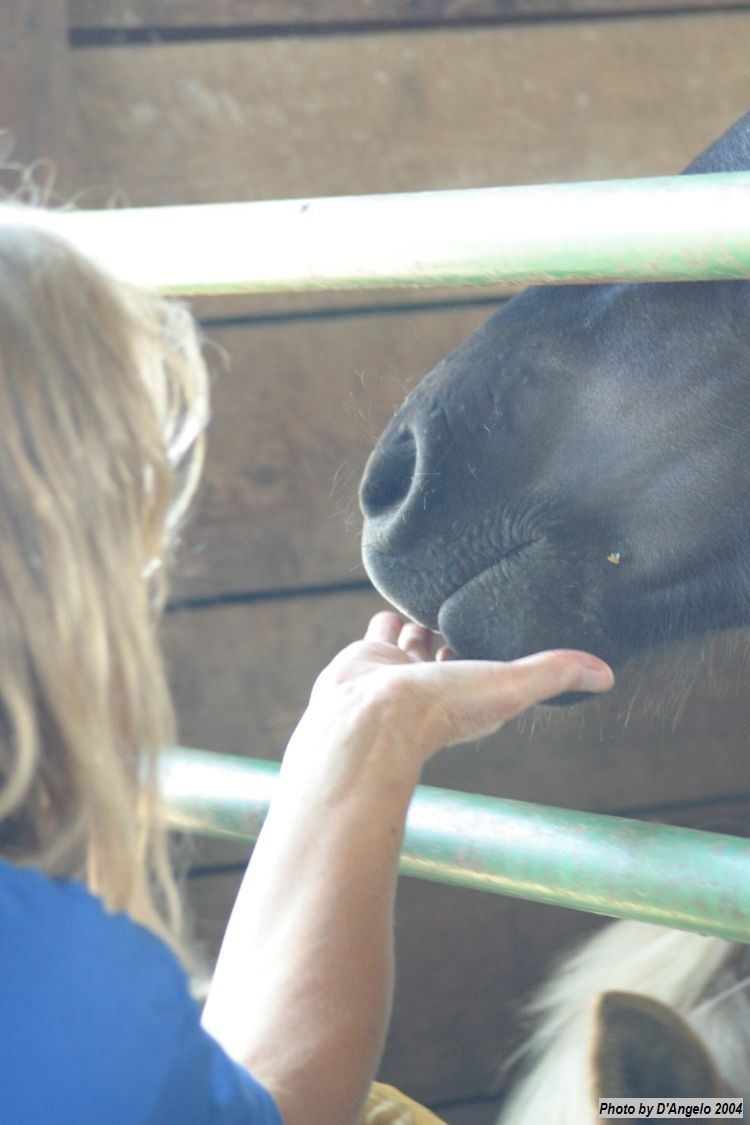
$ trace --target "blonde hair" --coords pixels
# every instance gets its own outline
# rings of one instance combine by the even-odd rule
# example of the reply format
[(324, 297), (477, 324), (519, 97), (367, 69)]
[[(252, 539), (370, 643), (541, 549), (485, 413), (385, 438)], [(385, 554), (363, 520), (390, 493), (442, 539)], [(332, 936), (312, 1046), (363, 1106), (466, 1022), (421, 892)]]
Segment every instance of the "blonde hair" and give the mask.
[(110, 279), (63, 241), (26, 225), (13, 225), (14, 206), (0, 207), (0, 739), (0, 855), (16, 864), (38, 866), (50, 875), (79, 877), (113, 911), (124, 910), (183, 954), (180, 905), (158, 802), (156, 764), (160, 748), (174, 740), (174, 716), (154, 620), (165, 596), (165, 562), (201, 470), (207, 406), (207, 376), (193, 322), (184, 308)]

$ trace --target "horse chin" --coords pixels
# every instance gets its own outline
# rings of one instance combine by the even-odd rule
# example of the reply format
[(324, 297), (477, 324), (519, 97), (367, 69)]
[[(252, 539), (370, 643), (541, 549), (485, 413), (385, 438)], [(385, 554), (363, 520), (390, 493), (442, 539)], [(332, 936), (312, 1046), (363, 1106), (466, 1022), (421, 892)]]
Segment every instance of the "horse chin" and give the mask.
[[(546, 595), (536, 586), (529, 587), (518, 581), (509, 581), (501, 565), (489, 568), (451, 594), (443, 603), (438, 614), (438, 627), (447, 644), (459, 658), (510, 661), (538, 652), (553, 649), (576, 649), (593, 653), (616, 668), (621, 666), (630, 654), (622, 650), (590, 616), (583, 613), (580, 606), (567, 605), (561, 610), (559, 600)], [(583, 702), (591, 698), (590, 693), (566, 693), (546, 701), (550, 705), (565, 706)]]

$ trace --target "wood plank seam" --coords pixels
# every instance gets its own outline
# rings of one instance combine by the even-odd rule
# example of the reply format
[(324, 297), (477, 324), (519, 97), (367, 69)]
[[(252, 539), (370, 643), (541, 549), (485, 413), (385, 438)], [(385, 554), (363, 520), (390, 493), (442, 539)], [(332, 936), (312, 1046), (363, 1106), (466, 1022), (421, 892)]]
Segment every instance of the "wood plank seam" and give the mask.
[(374, 5), (353, 5), (340, 0), (327, 0), (321, 3), (299, 0), (280, 6), (272, 0), (261, 0), (249, 8), (242, 0), (227, 0), (214, 4), (208, 13), (201, 0), (139, 0), (124, 7), (113, 0), (68, 0), (71, 43), (78, 46), (147, 42), (171, 39), (253, 36), (369, 34), (373, 31), (488, 26), (534, 22), (567, 21), (578, 18), (611, 18), (735, 10), (750, 7), (748, 0), (552, 0), (506, 0), (500, 5), (494, 0), (430, 0), (417, 6), (410, 0), (380, 0)]

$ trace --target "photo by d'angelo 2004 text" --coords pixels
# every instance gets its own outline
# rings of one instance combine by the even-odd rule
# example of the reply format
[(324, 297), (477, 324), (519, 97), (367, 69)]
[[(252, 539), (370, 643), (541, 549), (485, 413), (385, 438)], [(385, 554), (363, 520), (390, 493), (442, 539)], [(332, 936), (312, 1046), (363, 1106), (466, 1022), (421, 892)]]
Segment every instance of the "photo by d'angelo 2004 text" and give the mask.
[(685, 1099), (627, 1098), (599, 1099), (599, 1117), (610, 1120), (619, 1120), (633, 1118), (642, 1120), (687, 1119), (731, 1119), (735, 1120), (744, 1118), (744, 1104), (742, 1098), (720, 1099), (712, 1097)]

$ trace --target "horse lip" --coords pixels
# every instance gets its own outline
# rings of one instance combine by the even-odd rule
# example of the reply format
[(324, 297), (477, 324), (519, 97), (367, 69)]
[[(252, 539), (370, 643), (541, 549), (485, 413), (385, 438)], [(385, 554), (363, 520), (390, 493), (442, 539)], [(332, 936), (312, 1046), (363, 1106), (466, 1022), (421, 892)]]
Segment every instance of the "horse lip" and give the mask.
[(443, 633), (442, 623), (447, 610), (449, 609), (451, 602), (469, 586), (478, 581), (484, 576), (500, 570), (500, 564), (501, 560), (496, 560), (494, 563), (484, 568), (480, 571), (464, 580), (461, 584), (454, 588), (448, 595), (443, 598), (437, 613), (437, 618), (436, 625), (439, 632)]
[[(386, 571), (380, 567), (371, 567), (367, 565), (367, 551), (365, 550), (365, 565), (372, 583), (387, 601), (406, 617), (436, 632), (440, 632), (440, 617), (454, 596), (482, 576), (507, 565), (507, 560), (545, 539), (544, 535), (538, 535), (533, 538), (511, 544), (489, 562), (475, 570), (469, 571), (455, 584), (447, 588), (446, 592), (436, 591), (436, 596), (420, 606), (416, 605), (413, 593), (400, 593), (392, 588)], [(425, 581), (425, 572), (416, 568), (409, 572), (414, 581)]]
[(438, 613), (438, 618), (452, 598), (470, 584), (480, 579), (485, 575), (498, 570), (503, 571), (503, 564), (507, 563), (507, 560), (521, 553), (525, 550), (541, 541), (543, 537), (539, 536), (513, 545), (507, 548), (490, 563), (479, 570), (470, 574), (465, 578), (446, 595), (442, 599)]

